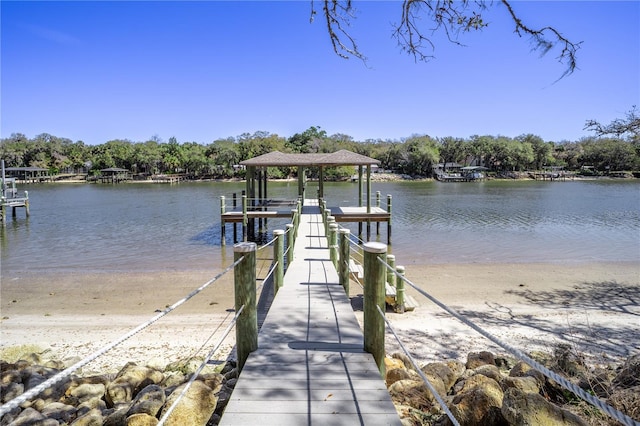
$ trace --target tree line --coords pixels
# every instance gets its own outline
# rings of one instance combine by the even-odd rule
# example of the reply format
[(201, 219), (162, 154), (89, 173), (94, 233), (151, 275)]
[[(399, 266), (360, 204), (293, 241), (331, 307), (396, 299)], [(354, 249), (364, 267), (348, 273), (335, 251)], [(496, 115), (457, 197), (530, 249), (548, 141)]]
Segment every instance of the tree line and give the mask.
[[(126, 169), (135, 174), (145, 175), (182, 173), (195, 178), (226, 178), (243, 177), (245, 171), (237, 166), (241, 161), (273, 151), (297, 153), (327, 153), (345, 149), (380, 160), (382, 169), (417, 177), (428, 177), (432, 175), (434, 165), (441, 163), (457, 163), (461, 165), (481, 165), (496, 173), (544, 169), (556, 165), (570, 171), (589, 170), (598, 173), (613, 171), (640, 171), (640, 139), (635, 135), (627, 137), (616, 135), (609, 137), (603, 134), (574, 141), (550, 142), (530, 133), (516, 137), (474, 135), (468, 138), (445, 137), (436, 138), (425, 135), (415, 135), (399, 140), (375, 140), (355, 141), (351, 136), (344, 134), (329, 135), (319, 127), (313, 126), (303, 132), (286, 137), (263, 131), (216, 140), (206, 145), (193, 142), (180, 142), (174, 137), (165, 142), (156, 137), (144, 142), (134, 142), (124, 139), (111, 140), (103, 144), (93, 145), (47, 134), (40, 134), (31, 139), (22, 134), (14, 134), (0, 141), (0, 158), (4, 159), (7, 167), (38, 167), (48, 169), (51, 174), (84, 172), (98, 175), (102, 169), (115, 167)], [(270, 178), (282, 178), (296, 175), (293, 168), (269, 168)], [(328, 178), (340, 179), (351, 175), (353, 170), (349, 168), (337, 168), (329, 172)]]

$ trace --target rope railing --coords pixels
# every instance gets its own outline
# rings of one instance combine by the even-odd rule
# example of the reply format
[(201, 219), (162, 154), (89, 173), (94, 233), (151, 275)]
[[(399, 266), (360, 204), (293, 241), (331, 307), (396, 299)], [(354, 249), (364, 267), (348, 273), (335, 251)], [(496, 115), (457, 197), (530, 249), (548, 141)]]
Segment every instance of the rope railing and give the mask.
[(261, 246), (256, 249), (259, 251), (273, 244), (277, 239), (277, 237), (274, 237), (273, 239)]
[(604, 412), (611, 417), (623, 424), (629, 426), (638, 426), (635, 420), (590, 394), (560, 375), (552, 371), (531, 358), (515, 347), (501, 340), (474, 323), (440, 301), (416, 285), (401, 274), (380, 258), (377, 259), (387, 268), (392, 270), (394, 274), (423, 296), (461, 322), (474, 330), (483, 336), (540, 372), (576, 395)]
[(186, 296), (173, 304), (147, 321), (139, 325), (127, 333), (89, 355), (78, 362), (10, 401), (0, 407), (0, 417), (18, 407), (25, 402), (38, 395), (47, 389), (67, 378), (74, 372), (103, 355), (107, 352), (156, 322), (160, 319), (174, 310), (208, 287), (241, 262), (244, 258), (244, 255), (230, 265), (213, 278), (191, 292)]
[(417, 373), (421, 378), (433, 396), (437, 401), (449, 419), (450, 419), (454, 426), (460, 426), (459, 422), (451, 412), (446, 403), (439, 394), (418, 365), (416, 361), (406, 348), (395, 331), (383, 312), (380, 307), (376, 305), (379, 314), (385, 322), (387, 327), (395, 337), (400, 347), (406, 355)]
[(227, 327), (216, 345), (208, 354), (198, 368), (193, 374), (182, 390), (180, 394), (159, 420), (158, 425), (163, 426), (166, 421), (177, 406), (180, 401), (184, 398), (188, 390), (212, 357), (222, 344), (231, 330), (235, 325), (240, 315), (244, 309), (245, 305), (242, 305), (231, 322)]

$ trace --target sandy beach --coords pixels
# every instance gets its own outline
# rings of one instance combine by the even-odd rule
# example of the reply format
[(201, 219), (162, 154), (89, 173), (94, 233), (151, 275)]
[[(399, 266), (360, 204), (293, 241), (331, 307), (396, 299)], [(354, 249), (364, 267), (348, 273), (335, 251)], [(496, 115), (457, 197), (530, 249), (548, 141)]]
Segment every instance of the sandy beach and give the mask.
[[(589, 362), (596, 364), (620, 360), (640, 350), (640, 265), (634, 261), (613, 263), (565, 264), (467, 264), (407, 265), (407, 277), (431, 295), (494, 335), (523, 351), (552, 350), (554, 345), (563, 342), (586, 354)], [(214, 277), (220, 270), (185, 272), (68, 274), (36, 275), (29, 274), (1, 275), (1, 348), (30, 344), (53, 351), (56, 358), (85, 357), (150, 319)], [(221, 335), (233, 317), (233, 274), (229, 273), (175, 310), (85, 367), (84, 372), (105, 372), (117, 370), (128, 361), (143, 363), (158, 358), (167, 363), (206, 355), (221, 339)], [(454, 358), (465, 359), (467, 352), (485, 350), (505, 352), (476, 332), (463, 325), (413, 290), (409, 291), (421, 304), (415, 311), (402, 314), (388, 313), (388, 317), (412, 355), (422, 362)], [(234, 333), (230, 332), (214, 358), (223, 361), (234, 346)], [(360, 299), (362, 288), (352, 282), (351, 293), (356, 316), (361, 320)], [(387, 352), (399, 350), (391, 334), (387, 336)]]

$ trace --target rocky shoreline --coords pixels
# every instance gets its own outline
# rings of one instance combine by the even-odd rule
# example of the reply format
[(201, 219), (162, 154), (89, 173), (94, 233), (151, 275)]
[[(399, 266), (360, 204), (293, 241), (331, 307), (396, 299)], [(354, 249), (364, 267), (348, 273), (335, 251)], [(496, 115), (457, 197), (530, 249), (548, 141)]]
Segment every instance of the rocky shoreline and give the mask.
[[(510, 425), (612, 425), (616, 422), (524, 363), (485, 351), (468, 353), (466, 363), (454, 360), (424, 364), (420, 369), (447, 405), (461, 425), (503, 426)], [(156, 425), (182, 391), (198, 367), (198, 361), (164, 364), (162, 359), (152, 359), (143, 366), (128, 362), (117, 374), (72, 375), (28, 402), (6, 414), (0, 420), (0, 425), (33, 425), (53, 426), (61, 424), (79, 426), (99, 425), (112, 426)], [(536, 353), (531, 355), (538, 361), (632, 418), (640, 422), (640, 354), (629, 357), (623, 364), (591, 369), (569, 346), (558, 346), (552, 354)], [(235, 361), (229, 359), (223, 366), (206, 366), (166, 420), (166, 425), (218, 425), (238, 377)], [(395, 354), (385, 358), (387, 387), (403, 425), (447, 425), (452, 424), (405, 355)], [(0, 402), (4, 404), (77, 362), (78, 359), (57, 360), (48, 358), (48, 351), (40, 354), (30, 353), (20, 356), (18, 360), (0, 360), (1, 372)]]

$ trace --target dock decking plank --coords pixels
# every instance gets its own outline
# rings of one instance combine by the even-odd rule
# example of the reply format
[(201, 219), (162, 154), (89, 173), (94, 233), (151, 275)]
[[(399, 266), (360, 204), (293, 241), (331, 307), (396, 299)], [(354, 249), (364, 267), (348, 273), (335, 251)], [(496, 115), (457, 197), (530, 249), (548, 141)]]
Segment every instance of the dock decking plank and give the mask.
[(349, 299), (340, 285), (337, 272), (330, 260), (323, 224), (317, 206), (311, 206), (306, 199), (294, 252), (294, 259), (284, 276), (284, 285), (277, 294), (258, 336), (258, 350), (250, 354), (221, 420), (221, 425), (334, 425), (400, 425), (400, 421), (372, 355), (364, 352), (362, 331), (353, 312)]

